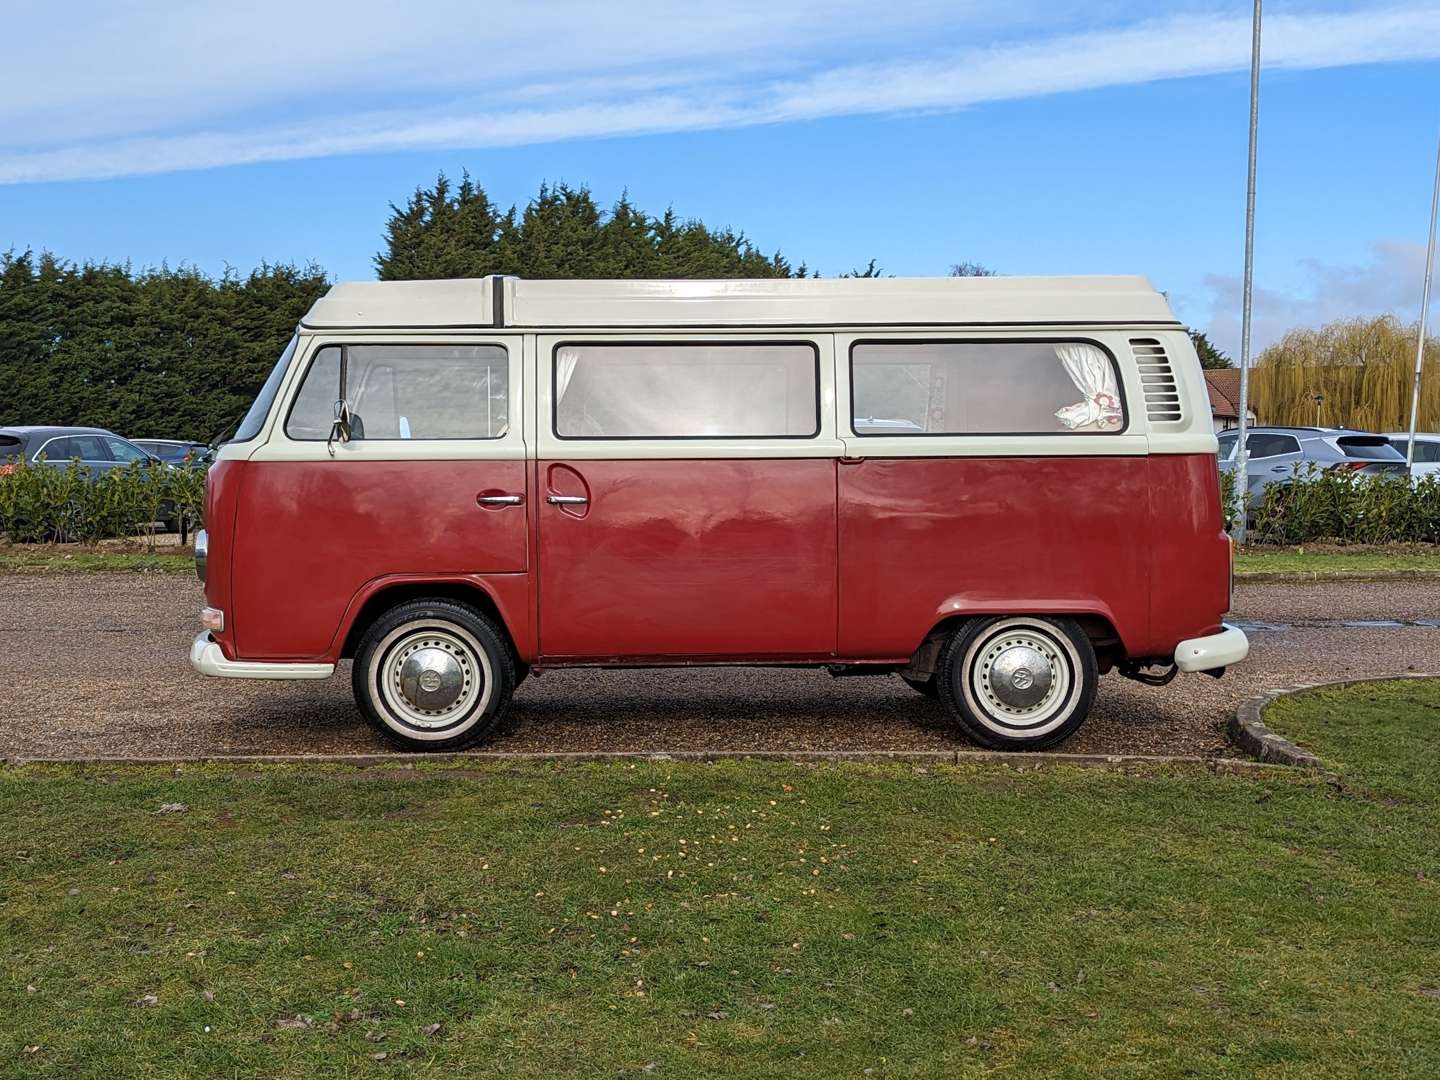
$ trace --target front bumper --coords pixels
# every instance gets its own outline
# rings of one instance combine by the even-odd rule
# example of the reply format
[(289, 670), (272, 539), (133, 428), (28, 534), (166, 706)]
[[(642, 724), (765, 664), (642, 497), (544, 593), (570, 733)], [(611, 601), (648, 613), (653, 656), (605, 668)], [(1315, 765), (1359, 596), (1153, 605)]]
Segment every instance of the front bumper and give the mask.
[(335, 665), (331, 663), (307, 663), (236, 661), (228, 660), (207, 630), (195, 637), (190, 650), (190, 663), (202, 675), (214, 677), (284, 680), (323, 679), (333, 674)]
[(1245, 660), (1249, 652), (1249, 642), (1243, 631), (1227, 624), (1222, 624), (1222, 631), (1217, 634), (1181, 641), (1174, 651), (1174, 661), (1180, 671), (1189, 673), (1227, 667)]

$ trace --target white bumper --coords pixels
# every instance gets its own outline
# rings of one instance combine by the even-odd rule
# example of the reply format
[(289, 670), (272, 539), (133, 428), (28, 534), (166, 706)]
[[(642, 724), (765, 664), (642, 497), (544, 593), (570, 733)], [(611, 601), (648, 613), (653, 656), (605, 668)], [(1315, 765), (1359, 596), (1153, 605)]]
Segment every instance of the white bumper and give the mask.
[(284, 663), (245, 661), (233, 661), (225, 658), (219, 646), (206, 631), (199, 634), (193, 641), (190, 651), (190, 661), (195, 670), (206, 676), (232, 678), (287, 680), (328, 678), (334, 671), (335, 665), (331, 663)]
[(1245, 660), (1249, 652), (1249, 643), (1245, 634), (1237, 628), (1226, 624), (1220, 633), (1181, 641), (1175, 650), (1174, 661), (1180, 671), (1189, 673), (1227, 667)]

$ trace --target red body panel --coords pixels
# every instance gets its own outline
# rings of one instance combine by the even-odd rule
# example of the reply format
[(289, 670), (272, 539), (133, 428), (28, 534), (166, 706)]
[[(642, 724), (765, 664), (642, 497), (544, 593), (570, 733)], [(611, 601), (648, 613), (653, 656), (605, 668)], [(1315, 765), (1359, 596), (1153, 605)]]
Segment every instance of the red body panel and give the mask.
[(1230, 542), (1223, 530), (1217, 465), (1213, 455), (1158, 455), (1149, 457), (1151, 538), (1148, 556), (1152, 568), (1149, 595), (1151, 612), (1150, 650), (1169, 656), (1180, 640), (1218, 632), (1230, 602)]
[[(940, 620), (958, 613), (1098, 614), (1111, 622), (1130, 657), (1168, 657), (1181, 639), (1216, 632), (1228, 602), (1228, 542), (1222, 534), (1213, 456), (1150, 457), (912, 458), (836, 462), (832, 459), (300, 462), (222, 461), (210, 469), (207, 513), (210, 547), (206, 602), (227, 612), (221, 648), (230, 659), (337, 660), (349, 624), (371, 596), (390, 585), (433, 581), (481, 587), (494, 600), (523, 660), (555, 663), (656, 660), (905, 661)], [(524, 493), (526, 505), (489, 510), (475, 505), (478, 494)], [(587, 496), (584, 506), (549, 506), (548, 494)]]
[[(651, 657), (796, 658), (833, 656), (836, 639), (835, 463), (832, 459), (634, 460), (541, 462), (539, 488), (540, 644), (545, 658), (621, 659)], [(588, 496), (585, 507), (559, 507), (543, 502), (551, 494)]]
[[(1228, 568), (1219, 523), (1213, 457), (1098, 457), (904, 458), (840, 463), (838, 480), (841, 566), (840, 653), (849, 659), (897, 659), (911, 655), (938, 620), (955, 613), (1094, 613), (1110, 620), (1130, 656), (1170, 653), (1179, 639), (1212, 630), (1227, 599)], [(1151, 597), (1153, 582), (1163, 582), (1160, 604), (1168, 609), (1163, 623), (1152, 620)]]
[(235, 518), (232, 577), (237, 584), (228, 616), (240, 655), (255, 659), (334, 658), (341, 645), (342, 616), (357, 609), (354, 599), (385, 577), (455, 580), (471, 575), (522, 574), (529, 566), (526, 506), (482, 509), (475, 500), (481, 493), (527, 494), (524, 461), (453, 460), (326, 462), (249, 462), (244, 466), (240, 509)]
[(243, 473), (247, 465), (242, 461), (222, 460), (210, 466), (206, 478), (206, 502), (204, 518), (208, 542), (207, 566), (204, 589), (207, 605), (226, 613), (225, 630), (211, 635), (219, 644), (223, 654), (232, 660), (237, 658), (231, 604), (233, 591), (232, 558), (234, 531)]

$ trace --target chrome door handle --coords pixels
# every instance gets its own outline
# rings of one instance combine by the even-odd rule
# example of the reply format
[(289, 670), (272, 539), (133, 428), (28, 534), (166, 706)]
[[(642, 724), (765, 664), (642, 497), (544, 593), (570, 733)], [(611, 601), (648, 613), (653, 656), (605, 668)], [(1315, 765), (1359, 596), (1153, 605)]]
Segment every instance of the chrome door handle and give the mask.
[(552, 495), (547, 496), (547, 503), (554, 505), (587, 505), (589, 500), (587, 496), (571, 495)]
[(477, 502), (482, 505), (497, 506), (505, 506), (520, 505), (523, 501), (523, 496), (518, 494), (509, 494), (507, 495), (483, 495), (477, 497)]

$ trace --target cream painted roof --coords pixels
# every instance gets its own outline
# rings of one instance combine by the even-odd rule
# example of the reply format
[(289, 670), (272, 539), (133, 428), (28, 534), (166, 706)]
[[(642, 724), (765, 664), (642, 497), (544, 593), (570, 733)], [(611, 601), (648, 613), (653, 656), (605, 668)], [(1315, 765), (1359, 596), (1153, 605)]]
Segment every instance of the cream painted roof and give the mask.
[(1083, 324), (1146, 325), (1178, 323), (1165, 298), (1143, 277), (1045, 277), (707, 280), (530, 280), (503, 278), (337, 284), (311, 308), (301, 324), (312, 328), (444, 328), (505, 326), (529, 328), (818, 326), (827, 325), (990, 325)]

